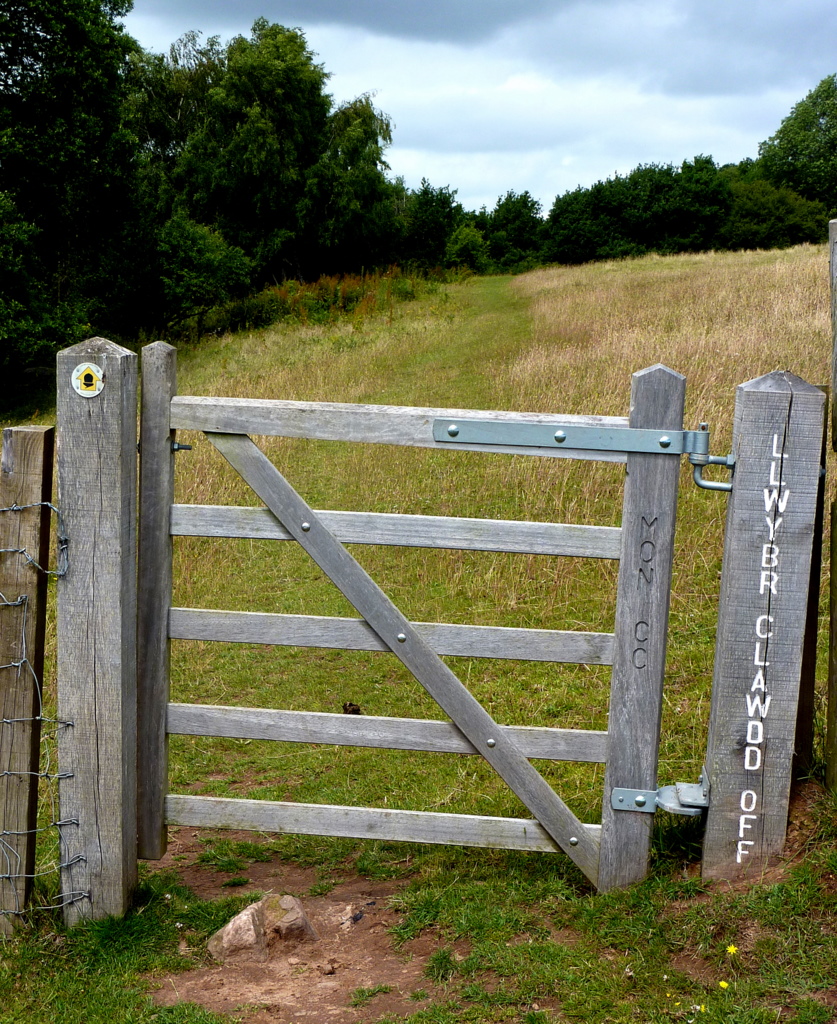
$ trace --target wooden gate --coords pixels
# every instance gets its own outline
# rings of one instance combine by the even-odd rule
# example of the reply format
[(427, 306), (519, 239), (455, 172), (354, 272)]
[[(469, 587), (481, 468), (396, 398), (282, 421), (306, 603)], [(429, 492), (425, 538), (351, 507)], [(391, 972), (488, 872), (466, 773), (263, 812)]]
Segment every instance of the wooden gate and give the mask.
[[(613, 808), (613, 790), (655, 791), (679, 459), (666, 451), (627, 453), (611, 440), (609, 452), (562, 448), (556, 427), (596, 427), (627, 439), (627, 427), (676, 432), (682, 428), (685, 378), (659, 365), (633, 375), (630, 418), (533, 414), (177, 396), (174, 348), (160, 341), (143, 349), (138, 604), (138, 820), (140, 856), (156, 860), (165, 852), (165, 824), (441, 843), (566, 853), (600, 890), (628, 884), (646, 875), (653, 814)], [(249, 438), (253, 434), (471, 450), (627, 462), (622, 528), (347, 512), (316, 512)], [(532, 819), (508, 818), (167, 794), (167, 737), (174, 733), (478, 754), (483, 756), (530, 811)], [(346, 550), (345, 544), (387, 544), (620, 559), (614, 634), (411, 623)], [(168, 702), (170, 638), (230, 640), (393, 652), (450, 718), (434, 721), (178, 704)], [(362, 616), (356, 620), (171, 608), (171, 535), (271, 538), (298, 542)], [(502, 726), (479, 704), (440, 654), (613, 665), (608, 732)], [(175, 430), (201, 430), (262, 500), (265, 509), (173, 505)], [(601, 825), (582, 824), (530, 762), (537, 758), (607, 763)], [(519, 426), (546, 434), (510, 445), (490, 432)], [(459, 440), (460, 423), (488, 429), (489, 442)]]

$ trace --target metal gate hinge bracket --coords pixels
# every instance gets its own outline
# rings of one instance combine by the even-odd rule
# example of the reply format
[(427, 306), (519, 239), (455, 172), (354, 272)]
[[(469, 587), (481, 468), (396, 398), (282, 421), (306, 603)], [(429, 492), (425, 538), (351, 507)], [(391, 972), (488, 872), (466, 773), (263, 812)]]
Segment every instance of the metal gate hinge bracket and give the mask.
[(656, 790), (647, 790), (615, 787), (611, 794), (611, 807), (616, 810), (654, 813), (658, 807), (672, 814), (687, 816), (699, 816), (709, 805), (710, 784), (705, 768), (697, 784), (682, 783), (661, 787)]
[(709, 451), (710, 434), (707, 423), (701, 423), (698, 430), (673, 430), (607, 426), (578, 425), (557, 420), (551, 423), (536, 422), (438, 418), (433, 421), (433, 437), (436, 442), (454, 445), (486, 445), (510, 447), (532, 447), (573, 450), (673, 455), (687, 454), (693, 466), (695, 484), (706, 489), (730, 491), (732, 487), (731, 482), (705, 481), (702, 476), (703, 466), (710, 465), (734, 466), (733, 456), (710, 456)]

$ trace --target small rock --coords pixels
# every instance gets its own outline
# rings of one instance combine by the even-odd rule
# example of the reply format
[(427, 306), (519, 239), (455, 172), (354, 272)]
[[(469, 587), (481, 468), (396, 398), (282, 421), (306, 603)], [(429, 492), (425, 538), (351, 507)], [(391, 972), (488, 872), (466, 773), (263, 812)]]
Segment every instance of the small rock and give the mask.
[(331, 962), (323, 964), (318, 964), (317, 968), (321, 974), (326, 975), (326, 976), (335, 974), (335, 965)]
[(265, 937), (263, 901), (248, 906), (211, 937), (208, 944), (208, 951), (213, 958), (223, 962), (233, 958), (258, 960), (262, 961), (267, 959), (267, 948)]
[(265, 908), (265, 932), (269, 935), (277, 936), (285, 941), (294, 940), (298, 941), (309, 940), (317, 940), (319, 937), (311, 924), (299, 899), (287, 894), (280, 897), (272, 896), (266, 896), (262, 902)]

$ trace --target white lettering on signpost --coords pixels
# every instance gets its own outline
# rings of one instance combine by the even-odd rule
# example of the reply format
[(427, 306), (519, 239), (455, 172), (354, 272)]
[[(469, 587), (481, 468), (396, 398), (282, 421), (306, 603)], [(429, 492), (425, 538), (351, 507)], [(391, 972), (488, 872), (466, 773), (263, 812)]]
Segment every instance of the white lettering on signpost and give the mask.
[[(772, 696), (767, 693), (768, 683), (766, 672), (770, 665), (768, 654), (776, 626), (774, 614), (758, 615), (754, 624), (755, 641), (753, 663), (757, 669), (748, 694), (744, 693), (747, 718), (743, 759), (743, 767), (746, 772), (758, 772), (763, 767), (766, 735), (765, 722), (770, 710)], [(780, 549), (777, 539), (791, 493), (783, 477), (784, 464), (787, 456), (781, 449), (782, 440), (779, 434), (773, 434), (771, 453), (774, 460), (770, 465), (768, 484), (763, 491), (767, 537), (760, 545), (759, 560), (759, 596), (778, 596), (781, 567)], [(736, 863), (741, 864), (757, 841), (744, 839), (747, 831), (759, 832), (758, 825), (761, 815), (758, 794), (754, 788), (741, 791), (736, 844)]]

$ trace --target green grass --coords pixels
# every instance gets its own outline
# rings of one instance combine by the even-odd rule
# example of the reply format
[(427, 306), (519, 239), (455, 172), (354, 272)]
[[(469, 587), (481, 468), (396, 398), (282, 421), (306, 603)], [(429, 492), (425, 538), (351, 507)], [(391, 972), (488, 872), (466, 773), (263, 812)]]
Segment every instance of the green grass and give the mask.
[[(625, 892), (598, 894), (566, 857), (297, 836), (208, 841), (199, 860), (236, 882), (254, 861), (275, 857), (317, 869), (310, 895), (326, 895), (337, 872), (410, 880), (392, 904), (400, 916), (392, 937), (397, 947), (429, 935), (435, 945), (423, 984), (443, 993), (409, 1016), (410, 1024), (703, 1021), (730, 1024), (826, 1024), (837, 1000), (837, 804), (825, 797), (804, 855), (780, 880), (734, 889), (697, 879), (701, 823), (657, 815), (651, 877)], [(778, 253), (646, 259), (443, 286), (385, 316), (248, 332), (207, 341), (180, 354), (180, 392), (313, 400), (625, 414), (629, 402), (630, 372), (661, 359), (689, 376), (689, 426), (710, 419), (715, 453), (728, 450), (734, 385), (782, 364), (816, 383), (829, 376), (827, 256), (823, 248)], [(196, 1008), (153, 1009), (141, 977), (202, 963), (205, 939), (242, 901), (203, 904), (170, 879), (147, 875), (127, 918), (64, 932), (54, 911), (36, 913), (31, 930), (5, 946), (0, 964), (0, 1021), (220, 1021)], [(519, 458), (272, 439), (263, 446), (313, 507), (618, 524), (621, 484), (619, 467)], [(524, 810), (483, 761), (468, 757), (173, 736), (170, 784), (174, 792), (511, 815)], [(356, 546), (352, 552), (409, 616), (417, 620), (596, 630), (612, 628), (614, 569), (580, 560)], [(174, 642), (173, 700), (337, 712), (350, 700), (372, 715), (440, 717), (436, 706), (393, 657), (383, 654)], [(725, 498), (695, 489), (683, 469), (660, 762), (660, 783), (697, 780), (705, 750)], [(175, 605), (323, 615), (355, 614), (322, 574), (293, 545), (179, 538), (175, 550)], [(602, 728), (606, 723), (609, 674), (607, 669), (453, 659), (448, 662), (500, 722)], [(178, 502), (258, 504), (204, 438), (186, 435), (195, 448), (178, 456)], [(545, 775), (583, 820), (598, 821), (603, 775), (600, 766), (544, 764)], [(356, 993), (375, 1017), (371, 988)]]

